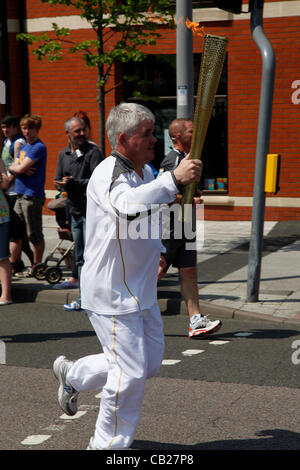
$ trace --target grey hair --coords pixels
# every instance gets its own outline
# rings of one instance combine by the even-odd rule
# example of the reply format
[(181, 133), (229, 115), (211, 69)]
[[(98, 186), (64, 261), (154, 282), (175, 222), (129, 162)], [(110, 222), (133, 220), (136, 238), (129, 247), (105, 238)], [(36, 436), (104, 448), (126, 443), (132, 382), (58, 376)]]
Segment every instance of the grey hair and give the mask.
[(118, 137), (122, 132), (129, 136), (133, 135), (135, 131), (142, 121), (148, 120), (153, 122), (155, 122), (155, 118), (152, 112), (147, 108), (142, 105), (135, 103), (122, 103), (117, 106), (111, 109), (107, 119), (106, 124), (107, 135), (112, 149), (115, 150), (118, 145)]
[(70, 131), (71, 123), (74, 122), (78, 122), (83, 125), (85, 126), (84, 120), (78, 117), (72, 116), (74, 117), (72, 117), (65, 121), (64, 126), (64, 130), (68, 132)]

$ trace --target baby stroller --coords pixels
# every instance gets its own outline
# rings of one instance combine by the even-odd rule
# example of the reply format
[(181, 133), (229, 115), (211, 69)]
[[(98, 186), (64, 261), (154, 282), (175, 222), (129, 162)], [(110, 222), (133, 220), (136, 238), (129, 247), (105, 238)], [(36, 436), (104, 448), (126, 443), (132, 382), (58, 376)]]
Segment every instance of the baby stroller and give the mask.
[[(61, 194), (57, 198), (49, 202), (48, 207), (49, 209), (54, 211), (56, 216), (56, 221), (59, 226), (57, 229), (59, 241), (54, 248), (45, 259), (44, 262), (36, 264), (33, 270), (32, 275), (38, 280), (42, 280), (46, 279), (50, 284), (56, 284), (61, 280), (63, 273), (62, 269), (60, 266), (64, 260), (68, 267), (71, 267), (74, 247), (74, 242), (67, 218), (66, 207), (66, 197)], [(48, 266), (48, 262), (53, 262), (56, 264)]]

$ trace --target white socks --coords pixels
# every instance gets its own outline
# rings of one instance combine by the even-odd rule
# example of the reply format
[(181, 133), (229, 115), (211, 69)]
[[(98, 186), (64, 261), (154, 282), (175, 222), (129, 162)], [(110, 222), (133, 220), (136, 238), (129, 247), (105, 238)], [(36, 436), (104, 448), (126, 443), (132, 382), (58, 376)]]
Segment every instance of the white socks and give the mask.
[(191, 325), (197, 321), (199, 321), (199, 319), (203, 316), (199, 313), (194, 315), (193, 315), (190, 320), (190, 323)]

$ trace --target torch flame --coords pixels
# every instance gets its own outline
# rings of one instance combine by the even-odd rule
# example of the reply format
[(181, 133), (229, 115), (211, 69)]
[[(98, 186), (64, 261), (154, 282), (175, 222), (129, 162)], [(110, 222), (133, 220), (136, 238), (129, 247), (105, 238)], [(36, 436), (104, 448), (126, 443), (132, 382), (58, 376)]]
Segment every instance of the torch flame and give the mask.
[(187, 28), (191, 29), (194, 34), (200, 36), (204, 37), (205, 35), (204, 26), (201, 26), (200, 28), (200, 24), (195, 22), (190, 21), (188, 18), (187, 18), (185, 23), (187, 27)]

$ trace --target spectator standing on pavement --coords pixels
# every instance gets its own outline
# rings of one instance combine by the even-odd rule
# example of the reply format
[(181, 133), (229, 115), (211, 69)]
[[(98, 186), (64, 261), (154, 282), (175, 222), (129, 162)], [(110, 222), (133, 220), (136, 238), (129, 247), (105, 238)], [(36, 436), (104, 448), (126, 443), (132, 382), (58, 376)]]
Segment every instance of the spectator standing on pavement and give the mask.
[[(81, 118), (73, 116), (65, 122), (65, 131), (68, 138), (69, 145), (60, 152), (58, 159), (55, 180), (56, 187), (67, 192), (67, 203), (71, 221), (71, 230), (75, 246), (74, 251), (75, 258), (78, 271), (79, 287), (80, 290), (80, 274), (83, 263), (83, 257), (85, 242), (86, 210), (86, 188), (89, 180), (94, 170), (103, 159), (100, 149), (95, 145), (88, 142), (85, 123)], [(71, 311), (81, 310), (81, 296), (79, 298), (69, 303), (64, 305), (64, 309)]]
[(3, 191), (9, 187), (9, 181), (4, 163), (0, 158), (0, 277), (1, 287), (0, 306), (7, 305), (12, 303), (11, 294), (11, 265), (9, 259), (10, 254), (9, 251), (9, 245), (10, 225), (9, 220), (10, 215), (9, 206)]
[[(61, 282), (56, 284), (52, 287), (57, 290), (66, 289), (79, 288), (78, 277), (78, 270), (75, 256), (73, 256), (72, 261), (72, 270), (70, 278), (65, 279)], [(85, 125), (85, 133), (87, 141), (92, 144), (96, 145), (96, 143), (91, 140), (91, 123), (86, 111), (80, 110), (74, 113), (74, 117), (80, 118), (84, 121)], [(67, 204), (66, 210), (66, 214), (67, 220), (70, 220), (69, 210)]]
[[(200, 313), (199, 297), (197, 279), (197, 254), (196, 249), (187, 249), (186, 244), (191, 242), (196, 243), (196, 238), (193, 240), (187, 240), (182, 229), (182, 236), (179, 240), (174, 234), (174, 220), (173, 216), (170, 223), (171, 227), (170, 236), (162, 240), (167, 251), (162, 255), (165, 259), (167, 268), (160, 267), (159, 274), (159, 281), (164, 276), (171, 264), (179, 270), (181, 293), (186, 304), (190, 320), (188, 336), (193, 337), (214, 332), (221, 327), (221, 320), (211, 321)], [(161, 164), (160, 175), (167, 171), (174, 171), (180, 163), (183, 158), (190, 152), (193, 132), (193, 123), (190, 119), (180, 118), (172, 121), (169, 127), (169, 134), (172, 140), (174, 147), (163, 160)], [(195, 234), (196, 228), (196, 215), (194, 206), (192, 216), (193, 222), (193, 231)], [(202, 202), (196, 193), (194, 200), (194, 205)], [(177, 194), (177, 202), (180, 202), (182, 197), (182, 191)]]
[(22, 146), (16, 159), (9, 168), (9, 172), (16, 176), (15, 183), (15, 190), (18, 194), (14, 209), (17, 214), (25, 223), (28, 237), (33, 246), (33, 263), (31, 267), (26, 273), (30, 276), (35, 265), (42, 262), (45, 245), (42, 222), (42, 210), (45, 199), (45, 194), (44, 190), (46, 177), (46, 170), (47, 150), (45, 145), (39, 137), (39, 133), (42, 123), (40, 116), (30, 114), (26, 114), (20, 121), (21, 130), (26, 140), (26, 144)]
[[(87, 197), (87, 240), (85, 250), (85, 261), (82, 272), (82, 295), (83, 305), (102, 346), (104, 353), (84, 357), (74, 363), (60, 355), (54, 363), (54, 372), (59, 382), (58, 398), (61, 407), (69, 415), (76, 414), (78, 392), (102, 389), (101, 404), (94, 435), (90, 441), (88, 449), (128, 449), (134, 438), (142, 404), (146, 379), (157, 374), (160, 368), (164, 349), (163, 323), (157, 301), (157, 275), (162, 245), (159, 237), (130, 237), (131, 222), (135, 223), (140, 213), (149, 223), (148, 210), (155, 205), (174, 202), (179, 185), (201, 180), (202, 162), (185, 158), (174, 171), (167, 172), (156, 180), (152, 171), (146, 163), (153, 159), (156, 139), (153, 135), (154, 127), (154, 116), (146, 107), (133, 103), (123, 103), (111, 110), (106, 125), (108, 135), (113, 152), (95, 170), (88, 184)], [(120, 225), (128, 229), (120, 235)]]
[(19, 218), (14, 210), (14, 206), (17, 198), (17, 194), (15, 190), (15, 176), (8, 171), (9, 166), (16, 160), (20, 149), (26, 142), (26, 141), (23, 135), (20, 131), (18, 117), (14, 115), (6, 115), (1, 121), (1, 126), (2, 132), (5, 138), (1, 156), (6, 168), (8, 176), (9, 186), (5, 192), (9, 204), (10, 212), (10, 259), (12, 266), (12, 272), (13, 274), (21, 272), (24, 268), (24, 264), (21, 258), (21, 248), (27, 256), (31, 265), (33, 264), (33, 253), (30, 247), (26, 231), (25, 223)]

